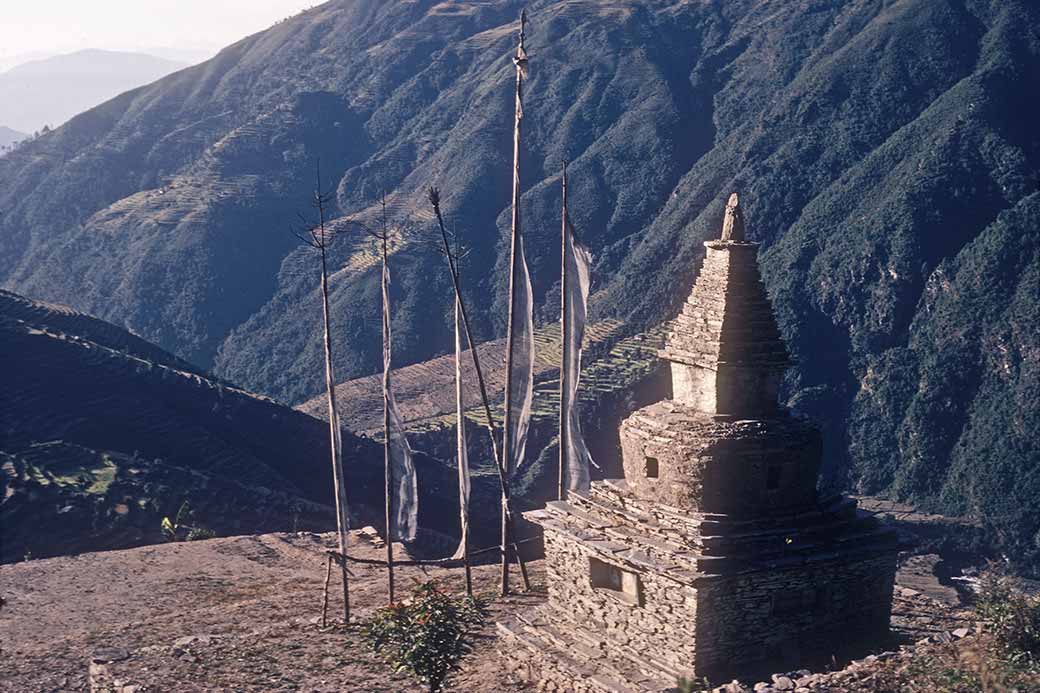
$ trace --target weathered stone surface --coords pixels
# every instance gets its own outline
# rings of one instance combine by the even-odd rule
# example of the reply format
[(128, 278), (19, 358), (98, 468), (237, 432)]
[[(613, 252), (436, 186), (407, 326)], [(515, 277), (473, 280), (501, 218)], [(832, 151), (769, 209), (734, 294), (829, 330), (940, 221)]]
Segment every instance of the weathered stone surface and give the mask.
[[(632, 493), (639, 497), (664, 503), (677, 509), (737, 515), (774, 512), (779, 509), (809, 505), (815, 500), (821, 450), (821, 439), (818, 429), (807, 421), (789, 416), (778, 416), (768, 419), (721, 420), (673, 400), (665, 400), (639, 410), (623, 422), (620, 432), (625, 475)], [(653, 460), (653, 470), (648, 470), (648, 459)]]
[(661, 357), (671, 362), (674, 400), (708, 413), (741, 416), (767, 416), (777, 411), (777, 394), (781, 377), (790, 360), (776, 323), (757, 265), (758, 244), (724, 240), (707, 242), (705, 258), (693, 290), (671, 327)]

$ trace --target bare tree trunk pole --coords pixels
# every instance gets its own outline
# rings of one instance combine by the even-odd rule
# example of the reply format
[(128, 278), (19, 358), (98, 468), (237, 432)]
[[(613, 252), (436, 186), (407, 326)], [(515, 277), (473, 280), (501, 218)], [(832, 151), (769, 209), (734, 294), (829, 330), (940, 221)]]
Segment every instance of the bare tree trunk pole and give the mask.
[[(470, 324), (461, 292), (457, 269), (451, 253), (439, 205), (439, 194), (435, 188), (430, 188), (430, 197), (439, 225), (442, 237), (444, 254), (447, 258), (453, 285), (477, 378), (488, 430), (502, 490), (503, 504), (509, 524), (513, 525), (513, 518), (509, 488), (505, 469), (504, 452), (500, 453), (497, 443), (497, 436), (486, 385), (480, 364), (476, 343), (473, 339)], [(531, 590), (525, 563), (521, 557), (514, 536), (512, 544), (521, 573), (525, 590)]]
[[(515, 321), (514, 306), (516, 294), (516, 260), (520, 229), (520, 215), (519, 208), (520, 186), (519, 164), (522, 110), (522, 86), (526, 12), (522, 12), (520, 21), (521, 25), (518, 50), (516, 60), (516, 77), (513, 161), (511, 216), (511, 231), (508, 316), (507, 321), (506, 346), (503, 451), (506, 456), (506, 484), (518, 460), (513, 460), (511, 446), (512, 380), (512, 367), (514, 347), (514, 335)], [(503, 495), (501, 531), (501, 593), (505, 596), (509, 591), (508, 534), (509, 524), (506, 503), (507, 497)]]
[[(388, 604), (394, 604), (394, 580), (392, 519), (393, 505), (393, 476), (391, 462), (390, 422), (389, 399), (390, 377), (389, 369), (384, 363), (384, 375), (383, 379), (384, 449), (386, 562), (388, 586)], [(386, 350), (390, 348), (389, 319), (389, 307), (386, 303), (388, 289), (386, 285), (387, 267), (387, 248), (385, 206), (385, 196), (383, 206), (382, 257), (381, 293), (382, 297), (382, 325), (384, 356)]]
[(566, 457), (568, 452), (567, 398), (568, 388), (569, 326), (567, 317), (568, 299), (567, 254), (567, 183), (565, 162), (563, 167), (562, 186), (561, 261), (561, 348), (560, 383), (559, 454), (558, 485), (558, 500), (564, 500), (565, 494)]
[[(326, 251), (324, 245), (321, 245), (321, 259), (322, 267), (321, 286), (323, 302), (324, 334), (324, 345), (326, 365), (326, 380), (328, 395), (330, 442), (332, 449), (333, 478), (335, 489), (335, 503), (339, 552), (346, 557), (348, 543), (347, 526), (349, 519), (345, 483), (341, 466), (341, 446), (339, 424), (336, 403), (332, 356), (329, 311)], [(345, 559), (342, 564), (342, 581), (344, 600), (344, 622), (349, 624), (349, 593), (347, 568)], [(324, 226), (323, 211), (321, 211), (322, 234), (324, 235)]]

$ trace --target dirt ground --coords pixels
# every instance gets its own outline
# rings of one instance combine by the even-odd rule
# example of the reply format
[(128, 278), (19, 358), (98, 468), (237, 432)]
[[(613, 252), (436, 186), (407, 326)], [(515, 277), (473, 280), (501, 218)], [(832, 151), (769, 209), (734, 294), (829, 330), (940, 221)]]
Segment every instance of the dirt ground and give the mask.
[[(319, 628), (325, 549), (334, 547), (333, 534), (298, 533), (243, 536), (30, 561), (0, 567), (0, 692), (90, 691), (90, 669), (106, 693), (169, 693), (253, 691), (362, 692), (420, 691), (425, 689), (403, 675), (396, 675), (366, 647), (358, 628)], [(899, 574), (893, 616), (893, 644), (909, 643), (972, 624), (959, 605), (956, 591), (937, 582), (936, 556), (919, 556), (905, 562)], [(496, 615), (533, 607), (544, 598), (544, 565), (539, 560), (530, 564), (534, 592), (492, 601), (489, 623), (475, 639), (475, 651), (466, 659), (447, 690), (474, 692), (527, 690), (502, 676), (494, 641)], [(381, 565), (352, 564), (352, 620), (362, 620), (386, 602), (385, 570)], [(397, 567), (398, 595), (403, 595), (417, 582), (436, 578), (449, 589), (463, 590), (463, 569)], [(498, 566), (485, 564), (474, 570), (476, 591), (492, 597), (497, 593)], [(358, 532), (354, 534), (351, 555), (381, 561), (384, 551)], [(342, 615), (335, 580), (331, 591), (330, 618)]]
[[(126, 691), (148, 692), (241, 691), (413, 691), (424, 690), (406, 677), (393, 674), (385, 663), (366, 649), (358, 629), (319, 629), (325, 548), (333, 547), (333, 536), (304, 533), (234, 537), (40, 560), (0, 566), (0, 594), (6, 602), (0, 610), (0, 692), (90, 691), (88, 672), (92, 658), (107, 661), (105, 673), (95, 664), (95, 680), (112, 678)], [(500, 679), (493, 640), (495, 613), (537, 602), (539, 594), (515, 596), (492, 604), (492, 620), (477, 638), (476, 649), (453, 680), (449, 691), (524, 690)], [(385, 570), (379, 566), (354, 564), (351, 586), (352, 619), (364, 618), (386, 601)], [(462, 569), (402, 567), (398, 567), (398, 594), (406, 593), (413, 583), (435, 577), (451, 588), (463, 588)], [(486, 565), (475, 569), (476, 590), (493, 596), (497, 585), (498, 566)], [(350, 554), (380, 560), (385, 553), (357, 535)], [(329, 618), (342, 614), (334, 581)], [(540, 560), (530, 565), (536, 586), (543, 580)]]

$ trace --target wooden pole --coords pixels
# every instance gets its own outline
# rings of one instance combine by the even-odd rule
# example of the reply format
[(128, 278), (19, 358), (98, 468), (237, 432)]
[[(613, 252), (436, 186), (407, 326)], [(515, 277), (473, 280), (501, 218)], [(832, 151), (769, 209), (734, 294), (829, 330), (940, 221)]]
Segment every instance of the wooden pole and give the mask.
[[(457, 268), (450, 252), (450, 248), (439, 205), (439, 194), (435, 188), (431, 188), (429, 194), (439, 225), (443, 243), (443, 250), (448, 262), (453, 285), (477, 378), (493, 453), (501, 486), (503, 502), (509, 524), (513, 524), (510, 494), (504, 464), (504, 452), (500, 453), (497, 444), (497, 436), (486, 385), (480, 364), (477, 348), (472, 336), (470, 324), (460, 289)], [(525, 563), (520, 556), (515, 536), (511, 542), (520, 568), (525, 590), (531, 589)]]
[[(346, 493), (340, 458), (341, 449), (339, 424), (337, 412), (334, 374), (333, 370), (328, 293), (327, 250), (328, 240), (324, 224), (324, 202), (320, 186), (320, 166), (317, 175), (316, 200), (319, 212), (319, 228), (320, 238), (317, 244), (321, 254), (321, 287), (323, 303), (325, 370), (328, 400), (330, 434), (337, 527), (337, 534), (340, 553), (346, 555), (348, 541), (347, 526), (349, 519)], [(349, 625), (349, 593), (347, 569), (345, 561), (342, 566), (342, 583), (344, 599), (344, 622)]]
[(566, 162), (564, 162), (562, 180), (561, 262), (561, 340), (560, 391), (559, 445), (558, 500), (564, 500), (565, 493), (566, 458), (568, 451), (567, 399), (568, 385), (569, 330), (568, 309), (567, 236), (568, 232), (567, 215), (567, 191)]
[(322, 612), (321, 619), (321, 628), (323, 629), (327, 627), (328, 596), (328, 590), (330, 582), (332, 570), (332, 556), (328, 555), (326, 557), (326, 573), (324, 581), (323, 590)]
[[(392, 528), (393, 496), (392, 490), (393, 480), (390, 434), (390, 415), (389, 404), (390, 372), (388, 363), (384, 363), (383, 385), (384, 453), (386, 564), (388, 585), (388, 603), (393, 605), (395, 596), (394, 583), (393, 538)], [(387, 259), (388, 253), (385, 196), (384, 194), (382, 202), (383, 221), (381, 238), (382, 246), (382, 273), (381, 277), (382, 315), (382, 335), (385, 361), (387, 352), (391, 347), (390, 343), (389, 306), (387, 305), (388, 287), (386, 282), (387, 274)]]
[(464, 554), (465, 586), (467, 596), (473, 597), (472, 576), (471, 565), (469, 553), (469, 539), (468, 534), (464, 539)]
[[(525, 37), (526, 11), (521, 12), (519, 43), (515, 62), (516, 72), (512, 192), (511, 210), (512, 214), (511, 232), (509, 287), (509, 299), (506, 340), (504, 417), (503, 432), (503, 452), (506, 456), (506, 484), (517, 460), (512, 460), (511, 441), (512, 385), (512, 369), (515, 319), (514, 308), (516, 293), (516, 261), (520, 230), (520, 218), (519, 205), (520, 187), (519, 164), (522, 111), (522, 86), (525, 57), (524, 45)], [(509, 565), (507, 552), (508, 546), (508, 512), (505, 495), (503, 495), (501, 530), (502, 537), (501, 576), (501, 594), (506, 595), (509, 591), (508, 577)]]

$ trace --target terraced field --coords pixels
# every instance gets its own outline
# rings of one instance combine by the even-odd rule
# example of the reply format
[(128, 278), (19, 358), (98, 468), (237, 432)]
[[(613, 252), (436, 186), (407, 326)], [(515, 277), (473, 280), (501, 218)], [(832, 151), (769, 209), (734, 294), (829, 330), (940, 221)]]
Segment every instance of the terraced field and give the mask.
[[(592, 325), (588, 328), (584, 345), (584, 361), (580, 397), (582, 402), (593, 404), (602, 395), (630, 386), (652, 370), (663, 332), (659, 330), (622, 339), (618, 338), (622, 325), (619, 321), (607, 320)], [(391, 374), (394, 391), (403, 421), (408, 429), (416, 432), (454, 425), (455, 399), (455, 371), (454, 356), (450, 354), (395, 370)], [(382, 436), (382, 374), (375, 374), (340, 383), (336, 389), (342, 421), (352, 430), (376, 437)], [(535, 330), (535, 390), (532, 419), (558, 416), (559, 398), (559, 357), (561, 345), (559, 324), (553, 324)], [(495, 406), (495, 413), (500, 421), (505, 378), (504, 360), (505, 339), (478, 344), (477, 349), (488, 390)], [(484, 420), (477, 381), (468, 349), (463, 355), (464, 400), (467, 417), (482, 424)], [(313, 416), (327, 420), (327, 404), (323, 395), (304, 402), (298, 409)]]
[[(629, 412), (664, 395), (667, 384), (662, 377), (657, 352), (663, 341), (665, 326), (624, 338), (621, 323), (607, 320), (589, 326), (586, 336), (579, 398), (585, 435), (592, 453), (601, 468), (600, 475), (619, 468), (617, 426)], [(455, 398), (455, 370), (453, 354), (392, 371), (392, 385), (412, 446), (448, 463), (454, 458)], [(522, 505), (535, 507), (552, 493), (556, 454), (556, 440), (559, 411), (559, 357), (561, 346), (558, 323), (535, 329), (535, 385), (526, 458), (516, 477), (516, 491)], [(381, 374), (347, 381), (336, 387), (342, 422), (353, 431), (376, 440), (382, 440), (382, 395)], [(474, 476), (492, 485), (497, 475), (484, 429), (485, 419), (469, 352), (463, 354), (465, 416), (470, 423), (469, 456)], [(501, 427), (504, 384), (504, 339), (478, 344), (478, 352), (493, 405), (497, 428)], [(325, 397), (317, 397), (297, 407), (315, 417), (328, 418)]]

